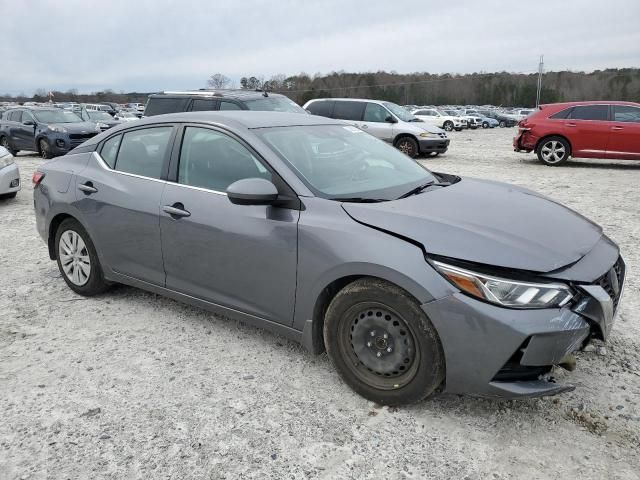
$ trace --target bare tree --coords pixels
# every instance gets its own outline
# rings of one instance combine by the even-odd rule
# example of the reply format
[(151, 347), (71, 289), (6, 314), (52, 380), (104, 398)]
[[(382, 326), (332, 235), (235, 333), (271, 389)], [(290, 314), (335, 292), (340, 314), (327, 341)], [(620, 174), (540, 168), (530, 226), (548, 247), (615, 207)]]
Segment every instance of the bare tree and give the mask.
[(220, 73), (215, 74), (210, 76), (210, 77), (207, 81), (208, 86), (213, 88), (220, 89), (227, 88), (231, 83), (231, 79), (228, 77)]

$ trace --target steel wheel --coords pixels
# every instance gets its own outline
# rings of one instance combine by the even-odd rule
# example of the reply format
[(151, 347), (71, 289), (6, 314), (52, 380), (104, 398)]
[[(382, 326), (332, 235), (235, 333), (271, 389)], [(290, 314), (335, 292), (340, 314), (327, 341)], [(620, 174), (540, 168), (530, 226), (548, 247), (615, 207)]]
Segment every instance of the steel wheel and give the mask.
[(396, 148), (405, 154), (412, 158), (418, 156), (418, 146), (417, 142), (413, 139), (409, 137), (402, 137), (396, 144)]
[(566, 158), (567, 152), (565, 145), (561, 142), (557, 140), (549, 140), (543, 144), (540, 151), (543, 159), (546, 163), (553, 164), (560, 163)]
[(40, 149), (40, 154), (43, 159), (49, 159), (50, 157), (50, 148), (48, 142), (44, 139), (40, 139), (39, 143)]
[(373, 387), (383, 390), (390, 390), (397, 389), (409, 383), (415, 375), (419, 361), (419, 352), (415, 346), (415, 339), (409, 326), (401, 316), (385, 305), (374, 302), (354, 305), (347, 313), (350, 321), (342, 322), (344, 330), (340, 338), (341, 349), (351, 361), (347, 365), (357, 376)]
[(89, 252), (85, 243), (80, 235), (76, 232), (72, 230), (66, 230), (60, 237), (58, 253), (62, 269), (68, 280), (77, 286), (83, 286), (88, 282), (91, 274), (91, 262)]

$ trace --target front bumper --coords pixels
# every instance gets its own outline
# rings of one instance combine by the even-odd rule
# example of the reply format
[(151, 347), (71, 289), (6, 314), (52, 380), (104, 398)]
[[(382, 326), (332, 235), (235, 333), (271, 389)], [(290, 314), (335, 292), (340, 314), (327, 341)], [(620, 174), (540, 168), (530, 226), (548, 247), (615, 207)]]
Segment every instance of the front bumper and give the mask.
[(6, 194), (16, 192), (21, 189), (19, 167), (14, 163), (0, 169), (0, 194)]
[(608, 293), (599, 285), (580, 286), (580, 299), (572, 305), (557, 309), (529, 310), (506, 309), (479, 301), (461, 293), (457, 293), (422, 305), (423, 310), (437, 329), (443, 346), (446, 364), (446, 392), (472, 394), (487, 397), (513, 398), (552, 395), (573, 389), (573, 385), (562, 385), (555, 383), (549, 375), (554, 367), (562, 362), (565, 357), (586, 345), (591, 337), (606, 338), (611, 329), (619, 298), (613, 303)]
[(42, 138), (45, 138), (49, 145), (51, 153), (55, 156), (60, 156), (65, 154), (72, 150), (94, 136), (101, 132), (93, 131), (82, 134), (83, 133), (57, 133), (59, 132), (50, 133)]
[(447, 150), (451, 139), (445, 138), (438, 138), (436, 139), (419, 139), (419, 149), (421, 154), (428, 153), (445, 153)]

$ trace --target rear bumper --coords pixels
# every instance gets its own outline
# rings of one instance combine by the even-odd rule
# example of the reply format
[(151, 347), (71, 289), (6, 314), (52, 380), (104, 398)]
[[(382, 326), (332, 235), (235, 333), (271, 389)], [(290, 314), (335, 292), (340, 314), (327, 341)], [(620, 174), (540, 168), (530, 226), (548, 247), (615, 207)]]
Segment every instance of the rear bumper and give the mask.
[(19, 191), (21, 188), (19, 168), (15, 163), (0, 169), (0, 195)]
[(517, 135), (513, 139), (513, 145), (514, 151), (519, 152), (523, 151), (528, 153), (534, 150), (536, 146), (538, 138), (534, 136), (528, 131), (519, 131)]
[(437, 139), (419, 139), (419, 147), (420, 153), (445, 153), (447, 150), (451, 139), (441, 138)]
[(606, 339), (613, 323), (615, 310), (606, 291), (596, 284), (582, 290), (583, 299), (572, 307), (566, 306), (559, 309), (529, 310), (506, 309), (476, 300), (460, 292), (422, 305), (423, 310), (435, 326), (441, 339), (446, 361), (446, 391), (452, 393), (463, 393), (487, 397), (506, 398), (531, 397), (555, 394), (574, 389), (572, 385), (558, 385), (550, 375), (554, 367), (563, 362), (564, 358), (586, 345), (592, 336)]

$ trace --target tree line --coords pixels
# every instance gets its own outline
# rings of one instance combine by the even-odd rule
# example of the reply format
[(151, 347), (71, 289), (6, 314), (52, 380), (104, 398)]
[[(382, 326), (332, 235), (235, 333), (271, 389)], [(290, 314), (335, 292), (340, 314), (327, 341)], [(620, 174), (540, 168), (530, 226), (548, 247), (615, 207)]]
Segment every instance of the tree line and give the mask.
[[(289, 76), (282, 74), (269, 76), (256, 75), (240, 77), (238, 86), (232, 79), (221, 73), (211, 75), (204, 86), (211, 88), (238, 88), (250, 90), (261, 89), (285, 94), (298, 103), (303, 104), (310, 99), (325, 97), (343, 97), (372, 98), (391, 101), (400, 104), (431, 105), (455, 104), (494, 105), (531, 107), (535, 105), (536, 96), (537, 74), (528, 74), (501, 72), (496, 73), (448, 74), (412, 73), (402, 74), (384, 71), (361, 73), (339, 72), (310, 75), (305, 73)], [(549, 72), (543, 75), (541, 98), (543, 103), (588, 100), (615, 100), (640, 102), (640, 69), (636, 68), (598, 70), (588, 73), (571, 71)], [(149, 93), (131, 92), (127, 93), (108, 90), (83, 95), (73, 89), (65, 92), (53, 91), (54, 102), (71, 101), (89, 103), (97, 103), (106, 101), (120, 103), (145, 102)], [(0, 95), (0, 101), (49, 101), (47, 90), (39, 89), (30, 97), (23, 95)]]

